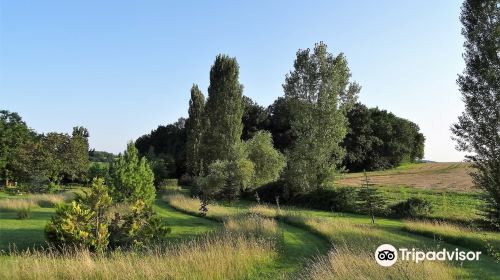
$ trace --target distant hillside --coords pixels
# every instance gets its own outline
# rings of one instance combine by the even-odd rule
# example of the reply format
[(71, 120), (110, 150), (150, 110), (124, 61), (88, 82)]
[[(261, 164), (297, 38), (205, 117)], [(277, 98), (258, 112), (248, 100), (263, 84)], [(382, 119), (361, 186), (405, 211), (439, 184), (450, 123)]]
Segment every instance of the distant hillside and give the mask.
[[(427, 163), (406, 164), (397, 168), (383, 171), (366, 172), (371, 182), (377, 185), (392, 186), (410, 186), (420, 188), (427, 188), (439, 190), (462, 191), (474, 191), (471, 177), (467, 174), (472, 171), (468, 163), (442, 163), (431, 162)], [(341, 179), (336, 182), (340, 185), (360, 186), (364, 178), (363, 172), (359, 173), (351, 173), (343, 175)]]

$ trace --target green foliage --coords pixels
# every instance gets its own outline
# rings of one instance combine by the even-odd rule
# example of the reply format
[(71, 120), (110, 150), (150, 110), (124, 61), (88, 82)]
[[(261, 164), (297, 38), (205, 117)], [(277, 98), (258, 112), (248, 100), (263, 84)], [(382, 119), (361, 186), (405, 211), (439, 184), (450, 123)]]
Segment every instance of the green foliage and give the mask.
[(88, 178), (92, 179), (97, 178), (103, 178), (107, 180), (108, 180), (109, 176), (109, 168), (110, 164), (102, 162), (91, 162), (88, 171)]
[(109, 242), (109, 238), (108, 223), (106, 218), (107, 210), (111, 205), (112, 200), (108, 193), (108, 189), (104, 184), (104, 179), (95, 179), (92, 184), (90, 192), (85, 194), (79, 201), (73, 201), (71, 205), (61, 204), (57, 207), (56, 214), (52, 218), (45, 230), (47, 238), (51, 243), (59, 247), (66, 247), (68, 246), (82, 248), (87, 248), (94, 251), (102, 252), (106, 249)]
[(208, 89), (208, 96), (205, 108), (206, 119), (202, 142), (203, 156), (203, 163), (206, 169), (212, 163), (217, 160), (228, 160), (233, 152), (231, 148), (240, 142), (243, 127), (242, 123), (243, 109), (242, 96), (243, 86), (238, 82), (239, 71), (239, 67), (235, 58), (231, 58), (225, 55), (218, 55), (210, 71), (210, 85)]
[(151, 205), (147, 205), (143, 200), (136, 200), (131, 208), (131, 213), (121, 217), (118, 213), (111, 222), (110, 228), (111, 234), (110, 238), (112, 247), (125, 246), (138, 248), (143, 247), (149, 243), (161, 241), (171, 231), (164, 222), (153, 210)]
[(198, 178), (197, 180), (201, 190), (202, 195), (205, 197), (211, 197), (215, 195), (223, 189), (226, 182), (227, 161), (216, 160), (216, 161), (209, 165), (208, 169), (207, 176)]
[(269, 117), (268, 124), (268, 130), (272, 133), (274, 145), (279, 151), (284, 152), (288, 149), (291, 149), (296, 138), (291, 127), (292, 115), (290, 108), (290, 100), (283, 97), (279, 97), (273, 104), (268, 107)]
[(363, 187), (359, 190), (357, 199), (358, 201), (358, 209), (363, 213), (365, 213), (371, 216), (372, 223), (375, 223), (375, 218), (373, 217), (377, 214), (383, 214), (386, 206), (386, 201), (382, 193), (376, 188), (370, 186), (369, 180), (365, 172), (365, 183)]
[(5, 185), (9, 185), (9, 180), (19, 178), (21, 172), (27, 169), (25, 166), (26, 162), (20, 161), (19, 155), (21, 147), (27, 143), (30, 143), (34, 137), (34, 133), (26, 124), (17, 113), (10, 112), (5, 110), (0, 110), (0, 177)]
[(400, 118), (389, 112), (375, 108), (368, 108), (360, 103), (356, 103), (347, 115), (349, 123), (348, 132), (341, 145), (346, 149), (346, 156), (343, 163), (349, 171), (376, 170), (391, 168), (399, 165), (405, 161), (412, 162), (423, 158), (425, 137), (419, 131), (418, 125), (407, 120)]
[(452, 131), (458, 144), (456, 149), (469, 153), (467, 157), (475, 169), (472, 175), (474, 183), (485, 192), (484, 198), (486, 205), (484, 212), (486, 219), (490, 221), (493, 226), (500, 228), (500, 115), (500, 54), (499, 50), (500, 34), (500, 11), (498, 1), (494, 0), (477, 1), (473, 0), (466, 0), (462, 8), (461, 21), (463, 25), (462, 33), (465, 37), (465, 49), (464, 58), (466, 67), (462, 75), (457, 80), (465, 106), (465, 110), (459, 118), (457, 123), (452, 126)]
[(91, 247), (95, 240), (92, 233), (92, 226), (91, 222), (93, 214), (91, 210), (86, 208), (78, 202), (74, 201), (69, 205), (63, 204), (57, 205), (56, 213), (52, 218), (49, 224), (47, 225), (45, 230), (47, 238), (52, 244), (61, 247), (67, 246), (84, 247)]
[(154, 176), (153, 172), (144, 158), (139, 159), (137, 150), (132, 142), (130, 142), (124, 154), (119, 156), (117, 160), (111, 165), (110, 172), (113, 185), (113, 191), (112, 193), (117, 202), (133, 202), (141, 200), (150, 205), (153, 201), (155, 197)]
[(259, 131), (249, 140), (245, 144), (248, 155), (248, 159), (253, 163), (254, 169), (251, 185), (254, 188), (268, 183), (277, 180), (286, 164), (286, 159), (282, 154), (273, 147), (272, 137), (270, 133)]
[(243, 131), (241, 139), (245, 141), (254, 137), (258, 132), (267, 128), (268, 117), (269, 119), (268, 113), (265, 108), (259, 105), (250, 98), (246, 96), (243, 96), (243, 105), (244, 107), (242, 119), (243, 127)]
[[(161, 182), (162, 179), (175, 177), (177, 178), (186, 172), (186, 143), (187, 139), (186, 130), (186, 121), (184, 118), (180, 118), (175, 123), (164, 126), (159, 126), (149, 134), (144, 135), (140, 137), (135, 141), (135, 145), (139, 152), (139, 156), (145, 156), (152, 165), (163, 166), (160, 168), (155, 168), (160, 173), (155, 173), (156, 182)], [(158, 164), (153, 163), (158, 162)]]
[(27, 208), (22, 208), (17, 211), (17, 219), (23, 220), (31, 218), (31, 208), (29, 207), (25, 207)]
[(107, 152), (103, 151), (96, 151), (95, 149), (91, 149), (90, 151), (89, 149), (89, 161), (91, 162), (108, 163), (112, 163), (114, 160), (116, 156), (112, 153)]
[(49, 182), (49, 184), (48, 184), (46, 192), (49, 193), (57, 193), (61, 191), (63, 189), (62, 186), (57, 184), (53, 182)]
[(398, 203), (392, 206), (391, 205), (391, 209), (392, 216), (403, 218), (412, 218), (425, 217), (429, 215), (433, 212), (432, 204), (428, 201), (417, 197), (411, 197), (404, 201)]
[(244, 144), (240, 143), (233, 149), (233, 153), (229, 160), (217, 160), (208, 166), (208, 172), (206, 176), (197, 178), (197, 183), (204, 198), (209, 198), (214, 197), (223, 198), (232, 201), (238, 197), (241, 190), (245, 190), (249, 188), (252, 179), (254, 175), (254, 164), (248, 158)]
[(197, 85), (193, 85), (191, 89), (191, 98), (189, 104), (189, 117), (186, 122), (187, 143), (186, 144), (186, 159), (187, 171), (189, 175), (197, 176), (201, 173), (203, 166), (201, 152), (201, 144), (203, 132), (205, 99)]
[(285, 97), (290, 103), (290, 108), (293, 118), (291, 124), (292, 131), (297, 138), (288, 154), (288, 164), (284, 175), (292, 192), (311, 190), (323, 187), (331, 180), (338, 164), (344, 155), (343, 149), (339, 145), (347, 131), (347, 121), (345, 114), (353, 103), (360, 89), (358, 85), (349, 81), (351, 75), (345, 58), (342, 53), (335, 57), (327, 51), (327, 46), (322, 43), (318, 43), (311, 54), (309, 49), (299, 50), (294, 65), (294, 70), (288, 74), (284, 85)]

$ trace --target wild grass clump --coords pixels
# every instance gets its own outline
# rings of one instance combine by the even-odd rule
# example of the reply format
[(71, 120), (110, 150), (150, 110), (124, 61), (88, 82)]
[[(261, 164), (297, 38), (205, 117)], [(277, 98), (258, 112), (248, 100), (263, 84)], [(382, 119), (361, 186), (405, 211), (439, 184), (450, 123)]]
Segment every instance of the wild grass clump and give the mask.
[(415, 233), (433, 238), (440, 239), (449, 243), (465, 247), (474, 250), (479, 250), (484, 251), (499, 260), (500, 260), (500, 233), (496, 232), (479, 231), (475, 229), (444, 222), (434, 221), (406, 221), (402, 229), (408, 232)]
[[(199, 211), (201, 203), (200, 199), (191, 198), (181, 194), (175, 194), (173, 195), (167, 195), (163, 197), (163, 200), (170, 204), (173, 207), (179, 210), (189, 214), (195, 215), (199, 215)], [(225, 220), (226, 218), (233, 217), (240, 215), (244, 213), (237, 210), (211, 203), (207, 205), (208, 211), (206, 217), (209, 218), (221, 221)]]
[(28, 219), (31, 217), (31, 208), (29, 207), (27, 208), (22, 208), (18, 210), (17, 214), (17, 218), (21, 220)]
[(246, 216), (237, 218), (230, 218), (224, 221), (224, 228), (226, 231), (241, 234), (248, 236), (260, 238), (272, 239), (276, 239), (279, 235), (279, 228), (277, 222), (273, 219), (266, 218), (256, 215), (250, 215)]
[(23, 209), (31, 208), (36, 207), (53, 207), (58, 204), (65, 202), (66, 200), (70, 198), (70, 195), (52, 194), (38, 194), (36, 195), (31, 195), (26, 197), (20, 198), (6, 198), (0, 200), (0, 209), (4, 210), (17, 211)]
[(5, 199), (1, 199), (0, 202), (0, 208), (1, 210), (10, 211), (18, 211), (22, 209), (25, 209), (38, 206), (31, 199), (19, 198), (7, 198)]
[(270, 218), (275, 218), (279, 216), (280, 212), (276, 207), (273, 207), (265, 205), (259, 204), (260, 205), (256, 205), (249, 208), (249, 213), (260, 216)]
[(328, 255), (318, 257), (307, 265), (301, 276), (302, 279), (322, 280), (335, 279), (378, 279), (382, 280), (389, 279), (438, 280), (454, 279), (452, 269), (448, 264), (441, 262), (425, 262), (417, 263), (406, 261), (397, 261), (392, 267), (381, 267), (375, 260), (371, 251), (352, 248), (346, 245), (336, 246), (336, 249), (329, 252)]
[(44, 252), (39, 251), (19, 253), (13, 255), (8, 258), (0, 258), (0, 279), (133, 279), (242, 279), (256, 272), (258, 267), (271, 263), (276, 256), (273, 243), (263, 239), (249, 238), (239, 234), (226, 233), (219, 235), (210, 235), (174, 246), (166, 247), (156, 247), (149, 250), (138, 252), (116, 251), (104, 256), (94, 255), (86, 250), (79, 250), (60, 254), (56, 251)]

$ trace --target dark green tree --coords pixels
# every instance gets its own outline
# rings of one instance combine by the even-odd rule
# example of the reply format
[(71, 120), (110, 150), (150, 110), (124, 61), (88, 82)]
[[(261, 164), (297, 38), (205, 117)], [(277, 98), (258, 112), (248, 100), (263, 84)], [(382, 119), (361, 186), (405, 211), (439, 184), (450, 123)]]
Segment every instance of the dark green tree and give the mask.
[(73, 130), (69, 145), (69, 150), (67, 156), (67, 176), (69, 180), (74, 181), (76, 180), (85, 181), (89, 164), (89, 144), (88, 140), (89, 134), (87, 128), (81, 127), (74, 127)]
[(347, 132), (347, 120), (345, 115), (354, 102), (360, 89), (358, 85), (349, 81), (351, 75), (345, 57), (341, 54), (334, 56), (327, 52), (327, 46), (323, 43), (317, 43), (312, 53), (309, 49), (305, 50), (299, 50), (294, 64), (294, 70), (287, 74), (284, 86), (285, 98), (289, 101), (292, 118), (291, 127), (296, 138), (292, 148), (288, 154), (288, 163), (285, 172), (285, 176), (288, 186), (292, 192), (307, 191), (323, 187), (331, 181), (338, 164), (344, 158), (344, 151), (339, 145)]
[(242, 123), (243, 109), (242, 97), (243, 87), (238, 81), (239, 71), (239, 67), (235, 58), (231, 58), (226, 55), (218, 55), (210, 72), (210, 85), (208, 89), (208, 96), (205, 108), (206, 120), (202, 143), (203, 155), (203, 165), (207, 167), (216, 160), (227, 160), (231, 155), (233, 146), (240, 142), (243, 127)]
[(10, 185), (9, 180), (18, 180), (22, 179), (24, 173), (23, 170), (29, 170), (28, 166), (25, 166), (30, 162), (21, 161), (19, 155), (23, 146), (32, 143), (35, 136), (35, 133), (31, 130), (17, 113), (11, 112), (4, 110), (0, 110), (0, 177), (5, 185)]
[(375, 223), (375, 216), (377, 213), (381, 213), (384, 209), (386, 205), (385, 199), (381, 193), (376, 188), (372, 186), (372, 185), (365, 171), (364, 176), (365, 176), (364, 183), (358, 193), (358, 206), (360, 210), (364, 213), (368, 214), (371, 218), (372, 223)]
[(179, 120), (172, 124), (158, 126), (158, 129), (152, 130), (150, 134), (143, 135), (136, 140), (135, 144), (140, 156), (145, 156), (152, 165), (155, 166), (155, 182), (160, 182), (164, 179), (169, 178), (177, 178), (186, 172), (186, 144), (187, 140), (186, 125), (186, 121), (184, 118), (180, 118)]
[(145, 158), (143, 157), (139, 159), (137, 150), (131, 141), (127, 146), (127, 150), (111, 165), (110, 172), (113, 189), (112, 194), (116, 201), (119, 202), (125, 201), (131, 203), (140, 200), (144, 202), (148, 205), (152, 204), (156, 195), (154, 184), (154, 175)]
[(244, 108), (242, 120), (243, 126), (243, 131), (241, 139), (246, 141), (254, 136), (258, 131), (266, 129), (268, 125), (268, 113), (265, 108), (259, 105), (251, 99), (249, 97), (243, 96), (243, 104)]
[(425, 138), (416, 124), (405, 119), (400, 118), (389, 112), (375, 108), (368, 108), (360, 103), (356, 103), (347, 115), (349, 123), (348, 132), (341, 145), (346, 149), (346, 156), (343, 163), (349, 171), (377, 170), (395, 167), (399, 165), (403, 162), (412, 162), (423, 158), (424, 146)]
[(188, 174), (195, 176), (200, 175), (203, 165), (202, 166), (201, 149), (201, 142), (203, 133), (205, 100), (203, 95), (196, 84), (191, 87), (191, 98), (189, 104), (189, 117), (186, 122), (186, 132), (187, 136), (186, 151), (186, 165)]
[(465, 110), (459, 118), (457, 123), (452, 126), (452, 131), (458, 144), (456, 149), (470, 153), (466, 157), (476, 170), (471, 174), (475, 185), (483, 190), (486, 204), (485, 211), (485, 217), (494, 225), (500, 229), (500, 3), (496, 0), (466, 0), (462, 7), (461, 21), (463, 25), (462, 33), (465, 38), (465, 49), (464, 58), (466, 67), (462, 75), (457, 79), (465, 106)]

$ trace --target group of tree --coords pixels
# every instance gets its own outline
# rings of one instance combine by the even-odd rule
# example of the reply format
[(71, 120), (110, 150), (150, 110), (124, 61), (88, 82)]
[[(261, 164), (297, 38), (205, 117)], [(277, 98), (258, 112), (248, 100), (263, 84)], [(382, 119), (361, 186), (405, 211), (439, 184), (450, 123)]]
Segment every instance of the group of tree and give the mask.
[(135, 145), (139, 152), (140, 156), (145, 156), (148, 160), (155, 174), (155, 183), (160, 184), (164, 179), (171, 178), (178, 178), (186, 172), (186, 121), (184, 118), (180, 118), (177, 122), (165, 126), (161, 126), (147, 134), (140, 137), (135, 141)]
[(347, 114), (349, 124), (348, 128), (348, 132), (342, 143), (346, 151), (346, 155), (342, 164), (350, 171), (367, 171), (378, 170), (396, 167), (403, 162), (410, 162), (423, 158), (425, 138), (423, 134), (419, 132), (419, 127), (414, 123), (405, 119), (400, 118), (389, 112), (375, 108), (368, 108), (364, 105), (357, 102)]
[(39, 134), (28, 127), (18, 114), (3, 110), (0, 113), (0, 176), (5, 185), (11, 185), (17, 183), (28, 183), (36, 185), (45, 185), (49, 182), (55, 183), (66, 182), (80, 182), (86, 180), (89, 160), (88, 153), (89, 148), (88, 139), (89, 135), (87, 130), (82, 127), (74, 127), (71, 135), (64, 133), (60, 133), (52, 132), (44, 134)]
[(193, 183), (197, 188), (203, 200), (213, 197), (222, 197), (231, 201), (237, 198), (241, 192), (247, 192), (261, 185), (278, 179), (285, 164), (285, 157), (273, 147), (272, 137), (269, 132), (257, 131), (250, 137), (246, 141), (242, 140), (243, 126), (242, 120), (244, 111), (243, 86), (238, 82), (239, 68), (236, 59), (223, 55), (218, 55), (210, 72), (210, 84), (206, 101), (202, 93), (196, 85), (192, 86), (189, 110), (189, 117), (186, 123), (187, 130), (186, 157), (187, 174), (193, 178)]
[[(214, 159), (226, 159), (230, 153), (230, 143), (235, 143), (236, 139), (246, 141), (263, 131), (271, 133), (273, 147), (289, 157), (295, 157), (294, 163), (306, 164), (299, 157), (313, 157), (317, 159), (312, 165), (298, 166), (289, 165), (286, 169), (288, 176), (299, 178), (311, 177), (295, 186), (317, 185), (319, 181), (330, 181), (331, 176), (341, 168), (349, 171), (378, 170), (395, 167), (404, 162), (412, 162), (423, 158), (425, 138), (416, 124), (386, 111), (375, 108), (369, 108), (355, 101), (360, 88), (356, 83), (349, 82), (350, 73), (344, 55), (334, 56), (328, 53), (324, 44), (318, 44), (313, 51), (303, 50), (298, 52), (293, 71), (287, 76), (284, 86), (285, 96), (279, 98), (266, 109), (242, 94), (243, 87), (236, 82), (226, 88), (217, 80), (226, 74), (234, 81), (234, 73), (223, 72), (230, 64), (211, 70), (209, 93), (207, 100), (196, 84), (192, 86), (189, 107), (189, 116), (187, 120), (181, 119), (173, 124), (161, 126), (136, 140), (136, 145), (141, 155), (146, 156), (153, 166), (157, 183), (163, 179), (171, 177), (179, 178), (184, 174), (196, 175), (207, 171), (208, 165)], [(310, 173), (304, 169), (317, 170), (326, 165), (332, 168), (328, 171), (323, 168), (323, 174)], [(227, 92), (235, 92), (234, 99), (226, 97)], [(222, 56), (217, 58), (215, 66), (221, 64)], [(300, 169), (309, 175), (297, 173)]]
[[(70, 204), (59, 205), (56, 213), (46, 227), (46, 234), (49, 241), (58, 248), (85, 248), (100, 253), (114, 248), (141, 247), (145, 246), (152, 242), (159, 241), (170, 231), (163, 219), (156, 215), (152, 207), (156, 193), (154, 183), (154, 175), (145, 158), (139, 158), (138, 152), (133, 143), (129, 143), (127, 150), (114, 161), (111, 165), (108, 179), (100, 178), (94, 178), (89, 191), (82, 195)], [(119, 203), (120, 207), (112, 207)]]

